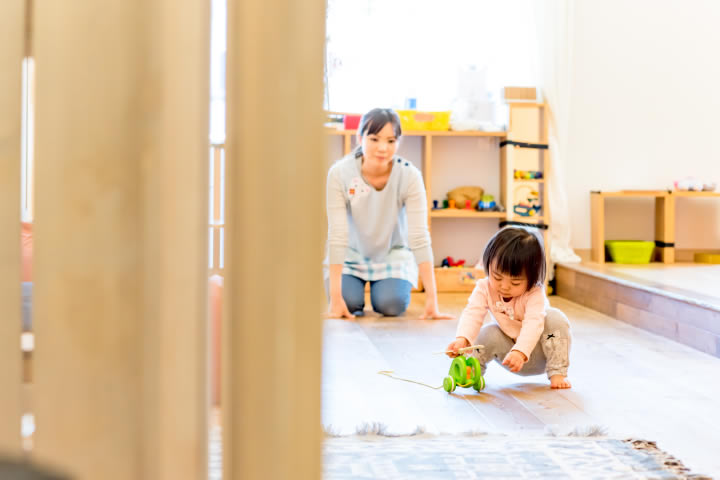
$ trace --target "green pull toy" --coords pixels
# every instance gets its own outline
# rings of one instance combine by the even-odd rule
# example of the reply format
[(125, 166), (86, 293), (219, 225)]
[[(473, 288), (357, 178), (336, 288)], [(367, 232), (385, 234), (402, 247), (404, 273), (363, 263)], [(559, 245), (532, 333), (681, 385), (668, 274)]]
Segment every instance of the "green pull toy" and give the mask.
[(481, 372), (481, 367), (478, 359), (474, 357), (470, 357), (458, 356), (453, 359), (449, 372), (449, 376), (445, 377), (443, 381), (443, 387), (446, 392), (451, 393), (458, 387), (472, 387), (479, 392), (485, 388), (485, 381)]

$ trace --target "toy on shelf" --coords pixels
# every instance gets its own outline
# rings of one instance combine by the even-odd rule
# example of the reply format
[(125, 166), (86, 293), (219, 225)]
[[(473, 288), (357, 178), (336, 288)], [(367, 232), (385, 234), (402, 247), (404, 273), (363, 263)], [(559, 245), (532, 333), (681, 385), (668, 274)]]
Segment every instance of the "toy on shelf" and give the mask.
[(443, 383), (443, 387), (446, 392), (451, 393), (458, 387), (466, 388), (471, 387), (479, 392), (485, 388), (485, 381), (481, 372), (481, 367), (478, 359), (470, 356), (459, 356), (454, 358), (450, 366), (449, 375), (444, 378)]
[(452, 257), (448, 256), (443, 259), (441, 263), (441, 267), (447, 267), (445, 268), (454, 267), (462, 267), (466, 264), (464, 259), (460, 259), (456, 261)]
[(489, 210), (495, 207), (496, 203), (494, 199), (494, 196), (490, 195), (483, 195), (477, 206), (478, 210)]
[[(531, 189), (526, 186), (521, 186), (516, 189), (515, 195), (516, 199), (519, 196), (524, 197), (523, 200), (513, 206), (513, 212), (518, 215), (525, 217), (533, 217), (541, 213), (542, 207), (539, 198), (539, 192)], [(518, 195), (518, 191), (525, 189), (529, 190), (523, 195)]]
[(483, 195), (480, 201), (478, 202), (476, 207), (478, 211), (482, 211), (503, 212), (505, 208), (496, 203), (493, 195)]
[(470, 203), (470, 209), (474, 205), (482, 198), (484, 191), (482, 187), (472, 186), (462, 186), (464, 187), (459, 187), (452, 190), (447, 193), (447, 197), (450, 204), (450, 208), (468, 208), (466, 207), (468, 200)]
[(684, 191), (705, 191), (712, 192), (716, 190), (717, 186), (715, 182), (704, 182), (692, 177), (687, 177), (681, 180), (677, 181), (673, 183), (675, 190)]
[(433, 200), (433, 210), (439, 209), (438, 204), (438, 200)]
[(541, 171), (528, 170), (528, 171), (514, 169), (514, 179), (525, 179), (529, 180), (536, 179), (543, 179), (543, 172)]

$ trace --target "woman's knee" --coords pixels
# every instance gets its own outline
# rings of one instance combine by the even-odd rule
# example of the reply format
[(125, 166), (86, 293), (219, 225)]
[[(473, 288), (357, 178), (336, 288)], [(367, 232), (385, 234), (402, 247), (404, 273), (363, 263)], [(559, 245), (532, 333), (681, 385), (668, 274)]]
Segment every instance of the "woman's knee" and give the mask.
[(374, 310), (379, 313), (385, 316), (398, 316), (405, 312), (409, 304), (409, 299), (405, 298), (401, 295), (393, 295), (385, 294), (380, 296), (372, 301)]
[(360, 312), (364, 309), (365, 301), (365, 281), (349, 275), (343, 275), (342, 280), (342, 292), (343, 298), (350, 313)]
[(374, 310), (379, 313), (386, 316), (399, 316), (407, 310), (410, 302), (410, 292), (412, 285), (408, 281), (401, 279), (391, 278), (374, 282), (371, 286), (371, 300)]

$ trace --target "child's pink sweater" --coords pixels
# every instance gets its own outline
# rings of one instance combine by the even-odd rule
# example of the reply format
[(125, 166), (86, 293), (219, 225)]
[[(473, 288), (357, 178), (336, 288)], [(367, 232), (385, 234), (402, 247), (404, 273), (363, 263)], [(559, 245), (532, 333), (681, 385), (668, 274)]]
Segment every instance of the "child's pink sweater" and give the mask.
[(478, 281), (459, 320), (456, 336), (466, 338), (472, 345), (475, 340), (483, 324), (488, 308), (503, 332), (515, 341), (513, 349), (522, 352), (529, 359), (532, 351), (536, 345), (543, 331), (546, 309), (549, 305), (543, 286), (536, 286), (518, 297), (514, 297), (508, 302), (504, 302), (499, 293), (491, 288), (487, 277)]

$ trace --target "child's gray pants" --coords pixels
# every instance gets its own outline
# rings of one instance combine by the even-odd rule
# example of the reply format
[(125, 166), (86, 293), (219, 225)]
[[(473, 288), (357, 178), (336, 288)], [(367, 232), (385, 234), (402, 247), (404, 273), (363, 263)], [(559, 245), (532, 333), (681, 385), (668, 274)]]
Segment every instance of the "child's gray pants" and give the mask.
[[(528, 361), (517, 374), (522, 375), (535, 375), (547, 372), (548, 379), (554, 375), (561, 375), (566, 376), (569, 364), (569, 354), (571, 343), (571, 334), (568, 320), (564, 313), (556, 308), (551, 307), (546, 310), (545, 324), (543, 332)], [(480, 360), (483, 375), (488, 362), (494, 360), (501, 364), (516, 342), (504, 333), (495, 322), (483, 326), (474, 344), (482, 344), (484, 348), (471, 354)]]

